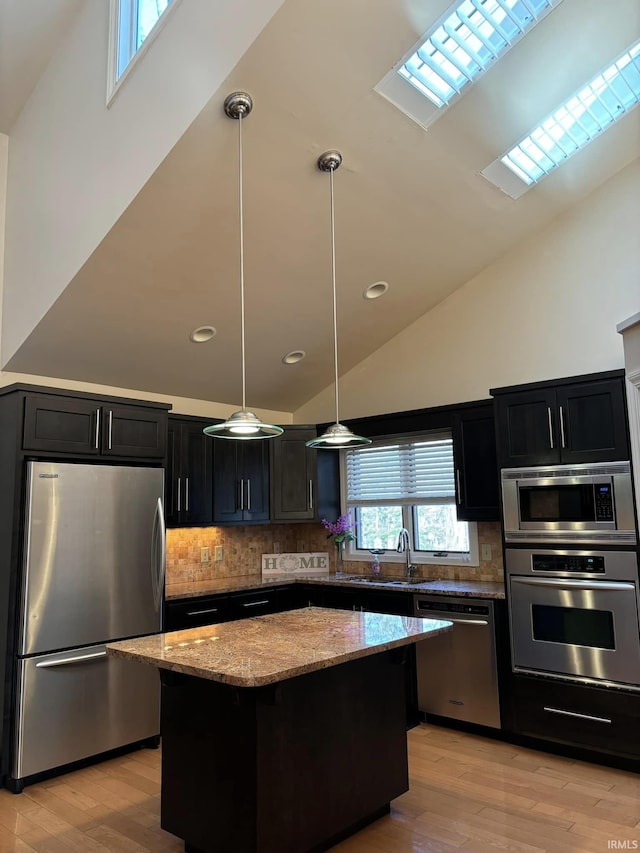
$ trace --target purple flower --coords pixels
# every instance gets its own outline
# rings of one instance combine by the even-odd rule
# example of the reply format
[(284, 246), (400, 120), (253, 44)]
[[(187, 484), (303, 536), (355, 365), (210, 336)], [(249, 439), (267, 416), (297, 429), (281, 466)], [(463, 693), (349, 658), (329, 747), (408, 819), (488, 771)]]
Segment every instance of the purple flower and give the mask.
[(322, 524), (329, 533), (327, 538), (333, 538), (336, 544), (344, 542), (353, 541), (355, 537), (352, 532), (355, 523), (350, 514), (348, 513), (342, 515), (334, 522), (322, 518)]

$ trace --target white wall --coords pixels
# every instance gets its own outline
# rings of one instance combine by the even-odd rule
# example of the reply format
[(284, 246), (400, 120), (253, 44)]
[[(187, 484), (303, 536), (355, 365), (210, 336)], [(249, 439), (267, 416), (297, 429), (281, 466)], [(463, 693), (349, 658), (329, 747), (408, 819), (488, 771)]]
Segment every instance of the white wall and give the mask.
[[(489, 388), (619, 368), (624, 366), (622, 340), (615, 325), (640, 310), (640, 158), (625, 168), (581, 203), (490, 266), (340, 379), (341, 419), (488, 398)], [(294, 413), (294, 423), (316, 422), (333, 419), (333, 388), (329, 388)]]
[(5, 365), (198, 114), (284, 0), (182, 0), (110, 106), (106, 108), (109, 3), (105, 0), (88, 0), (12, 128), (7, 191), (4, 318), (0, 364)]
[[(173, 403), (173, 413), (194, 415), (215, 418), (224, 418), (233, 412), (236, 407), (223, 403), (148, 393), (143, 390), (136, 390), (39, 376), (0, 371), (0, 388), (17, 382), (42, 385), (99, 394), (105, 394), (137, 399)], [(3, 287), (3, 262), (5, 223), (5, 208), (7, 169), (9, 138), (0, 132), (0, 306)], [(255, 409), (256, 414), (267, 421), (283, 424), (291, 423), (291, 414), (287, 412)], [(2, 318), (0, 310), (0, 326)]]

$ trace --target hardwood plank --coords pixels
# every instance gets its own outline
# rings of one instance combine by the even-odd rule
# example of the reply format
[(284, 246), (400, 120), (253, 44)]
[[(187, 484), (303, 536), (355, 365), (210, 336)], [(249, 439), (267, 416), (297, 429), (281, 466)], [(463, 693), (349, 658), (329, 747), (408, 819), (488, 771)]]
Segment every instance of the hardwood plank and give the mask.
[[(409, 733), (410, 790), (392, 803), (391, 813), (333, 848), (340, 853), (488, 853), (493, 850), (514, 853), (603, 853), (611, 841), (640, 841), (640, 777), (635, 774), (518, 747), (467, 733), (424, 724)], [(160, 750), (141, 750), (28, 787), (21, 796), (0, 790), (0, 853), (182, 853), (183, 842), (159, 828)]]

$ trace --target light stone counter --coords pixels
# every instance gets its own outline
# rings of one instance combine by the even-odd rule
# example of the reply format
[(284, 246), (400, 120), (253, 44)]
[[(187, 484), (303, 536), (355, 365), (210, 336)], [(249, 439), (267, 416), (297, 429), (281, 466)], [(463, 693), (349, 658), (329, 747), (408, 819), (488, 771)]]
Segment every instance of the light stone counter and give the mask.
[(297, 583), (346, 587), (365, 587), (402, 592), (421, 593), (495, 599), (505, 599), (505, 588), (503, 583), (468, 580), (436, 579), (416, 579), (414, 584), (397, 584), (392, 577), (381, 576), (373, 582), (370, 576), (345, 573), (332, 574), (309, 576), (291, 575), (270, 579), (264, 579), (259, 575), (248, 575), (222, 579), (174, 584), (168, 587), (166, 593), (166, 601), (174, 601), (208, 595), (247, 591), (253, 589), (263, 589)]
[(247, 619), (108, 644), (107, 649), (110, 654), (153, 665), (159, 668), (239, 687), (260, 687), (406, 645), (451, 629), (451, 622), (392, 615), (311, 607)]

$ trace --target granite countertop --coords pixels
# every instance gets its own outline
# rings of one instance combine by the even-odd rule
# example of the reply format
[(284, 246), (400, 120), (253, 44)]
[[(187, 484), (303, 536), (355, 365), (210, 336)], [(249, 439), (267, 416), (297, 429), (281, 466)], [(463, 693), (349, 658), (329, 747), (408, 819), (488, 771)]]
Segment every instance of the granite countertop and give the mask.
[(401, 616), (310, 607), (236, 621), (107, 644), (109, 654), (156, 666), (160, 668), (240, 687), (260, 687), (409, 644), (451, 629), (452, 622)]
[(381, 577), (375, 580), (363, 580), (359, 578), (371, 579), (370, 575), (359, 576), (347, 573), (311, 576), (291, 574), (277, 578), (264, 579), (259, 575), (240, 576), (232, 578), (175, 584), (167, 589), (166, 600), (171, 601), (209, 595), (263, 589), (295, 583), (341, 586), (356, 588), (367, 588), (430, 594), (497, 599), (505, 599), (504, 583), (465, 580), (437, 579), (416, 579), (414, 584), (397, 584), (392, 577)]

